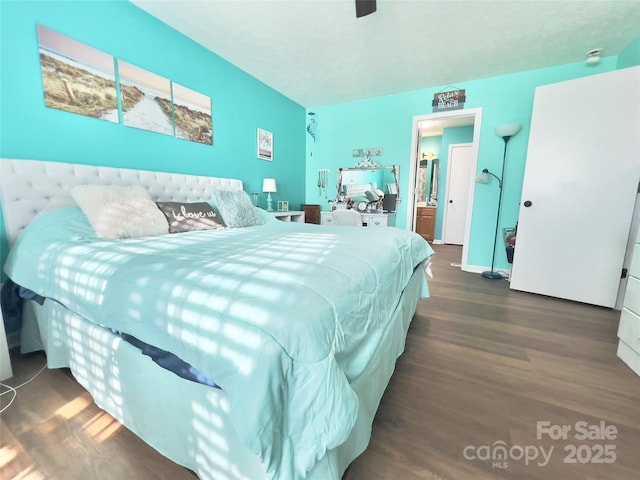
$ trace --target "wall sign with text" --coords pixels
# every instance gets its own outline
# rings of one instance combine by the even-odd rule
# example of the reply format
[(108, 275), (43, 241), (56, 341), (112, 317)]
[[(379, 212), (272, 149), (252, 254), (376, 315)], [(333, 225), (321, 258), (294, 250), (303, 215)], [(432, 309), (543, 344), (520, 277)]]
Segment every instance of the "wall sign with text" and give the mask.
[(434, 97), (432, 102), (433, 112), (447, 111), (450, 110), (463, 109), (466, 98), (465, 91), (464, 89), (455, 89), (434, 94)]

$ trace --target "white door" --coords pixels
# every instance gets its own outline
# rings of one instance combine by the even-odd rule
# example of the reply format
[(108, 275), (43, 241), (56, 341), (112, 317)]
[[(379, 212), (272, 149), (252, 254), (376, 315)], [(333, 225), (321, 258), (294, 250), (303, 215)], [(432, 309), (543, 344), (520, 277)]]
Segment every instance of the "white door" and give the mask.
[(473, 165), (472, 158), (472, 144), (451, 144), (449, 148), (449, 154), (447, 168), (447, 180), (445, 206), (443, 220), (443, 240), (445, 244), (463, 245), (464, 241), (467, 212)]
[(609, 307), (615, 304), (640, 174), (640, 66), (536, 88), (519, 217), (518, 229), (510, 288)]

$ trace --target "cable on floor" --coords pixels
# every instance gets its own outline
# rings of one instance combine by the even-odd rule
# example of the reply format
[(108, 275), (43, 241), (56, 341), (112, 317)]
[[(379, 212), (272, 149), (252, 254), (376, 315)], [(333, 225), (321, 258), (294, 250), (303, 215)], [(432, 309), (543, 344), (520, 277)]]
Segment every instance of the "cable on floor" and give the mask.
[(45, 363), (39, 371), (30, 378), (30, 379), (15, 387), (10, 386), (0, 382), (0, 387), (4, 387), (8, 390), (0, 393), (0, 397), (1, 397), (7, 394), (13, 394), (12, 398), (7, 405), (0, 409), (0, 413), (1, 413), (8, 409), (17, 397), (17, 390), (30, 383), (36, 378), (44, 371), (47, 366), (47, 363), (45, 359)]

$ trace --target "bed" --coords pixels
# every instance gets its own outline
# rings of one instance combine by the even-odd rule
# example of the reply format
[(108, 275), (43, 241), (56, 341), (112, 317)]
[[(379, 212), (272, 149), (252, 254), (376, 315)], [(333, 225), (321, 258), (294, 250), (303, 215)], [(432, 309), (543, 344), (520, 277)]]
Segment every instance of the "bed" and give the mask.
[[(48, 368), (67, 367), (99, 405), (162, 454), (195, 472), (200, 479), (299, 479), (328, 480), (341, 478), (348, 465), (367, 448), (376, 409), (404, 346), (406, 334), (418, 301), (428, 296), (426, 273), (433, 250), (415, 233), (390, 227), (372, 237), (368, 228), (334, 229), (313, 225), (280, 222), (266, 212), (254, 209), (261, 221), (248, 227), (201, 230), (113, 239), (98, 237), (84, 210), (77, 206), (70, 194), (77, 185), (141, 186), (155, 202), (208, 202), (222, 213), (221, 194), (242, 192), (241, 180), (40, 161), (1, 159), (2, 203), (6, 231), (11, 247), (4, 272), (35, 300), (24, 300), (21, 351), (46, 350)], [(165, 352), (187, 365), (202, 381), (185, 378), (161, 366), (143, 352), (146, 346)]]

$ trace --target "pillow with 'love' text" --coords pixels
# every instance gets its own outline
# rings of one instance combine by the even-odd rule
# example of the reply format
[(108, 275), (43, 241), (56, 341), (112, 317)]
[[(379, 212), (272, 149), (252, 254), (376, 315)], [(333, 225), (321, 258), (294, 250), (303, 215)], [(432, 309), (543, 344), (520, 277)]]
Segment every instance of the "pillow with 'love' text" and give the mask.
[(222, 221), (211, 205), (205, 202), (186, 203), (176, 202), (156, 202), (156, 204), (167, 220), (169, 225), (169, 233), (178, 233), (199, 230), (221, 229), (225, 226)]

